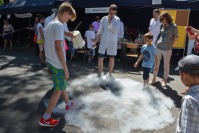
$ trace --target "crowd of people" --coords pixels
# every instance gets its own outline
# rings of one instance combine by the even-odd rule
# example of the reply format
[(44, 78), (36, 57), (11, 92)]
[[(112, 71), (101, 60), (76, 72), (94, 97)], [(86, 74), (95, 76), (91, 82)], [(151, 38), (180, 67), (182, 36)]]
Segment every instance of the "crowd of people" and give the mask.
[[(67, 80), (69, 77), (69, 73), (66, 60), (66, 50), (69, 50), (71, 54), (71, 61), (74, 57), (75, 50), (73, 46), (73, 34), (68, 30), (67, 23), (69, 20), (74, 21), (76, 18), (76, 13), (71, 4), (64, 2), (55, 13), (45, 19), (43, 15), (38, 15), (35, 19), (35, 23), (33, 28), (27, 28), (35, 31), (33, 41), (38, 45), (40, 61), (42, 64), (46, 63), (50, 72), (52, 73), (54, 91), (51, 97), (47, 108), (44, 114), (40, 119), (39, 124), (42, 126), (52, 127), (57, 125), (59, 121), (52, 118), (51, 113), (61, 95), (66, 103), (66, 110), (70, 110), (73, 105), (73, 102), (69, 100), (66, 90), (67, 86)], [(160, 14), (160, 10), (156, 9), (153, 12), (153, 17), (150, 21), (149, 26), (149, 32), (144, 35), (144, 44), (141, 48), (140, 55), (133, 67), (137, 67), (143, 58), (142, 64), (143, 72), (143, 79), (144, 89), (149, 89), (149, 84), (153, 84), (157, 81), (156, 78), (158, 74), (160, 62), (163, 56), (164, 62), (163, 61), (164, 69), (164, 74), (162, 82), (162, 87), (166, 86), (169, 76), (170, 66), (170, 62), (172, 54), (172, 46), (178, 39), (178, 27), (173, 21), (172, 16), (167, 12)], [(186, 28), (190, 40), (196, 40), (192, 50), (192, 54), (184, 57), (178, 62), (178, 67), (175, 69), (179, 71), (182, 83), (187, 87), (183, 93), (183, 94), (187, 94), (182, 100), (182, 104), (176, 130), (176, 133), (195, 133), (199, 131), (199, 87), (199, 35), (199, 30), (198, 30), (190, 26)], [(118, 7), (113, 3), (109, 8), (109, 14), (100, 19), (97, 15), (94, 22), (90, 24), (84, 36), (87, 42), (87, 47), (89, 50), (89, 54), (88, 63), (91, 63), (95, 55), (95, 48), (99, 42), (98, 59), (98, 72), (100, 78), (103, 72), (104, 57), (109, 57), (109, 68), (108, 72), (111, 77), (113, 71), (118, 50), (118, 42), (124, 35), (123, 31), (124, 27), (123, 23), (117, 15)], [(12, 33), (14, 29), (7, 19), (3, 27), (4, 41), (4, 51), (6, 51), (8, 41), (10, 41), (10, 52), (12, 49)], [(149, 73), (153, 72), (153, 77), (151, 81), (149, 79)]]

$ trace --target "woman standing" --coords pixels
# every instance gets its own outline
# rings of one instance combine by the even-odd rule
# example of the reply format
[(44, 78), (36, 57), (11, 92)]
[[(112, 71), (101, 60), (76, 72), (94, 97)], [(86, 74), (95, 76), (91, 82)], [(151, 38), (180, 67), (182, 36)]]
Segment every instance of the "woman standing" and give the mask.
[(172, 53), (172, 48), (173, 44), (177, 41), (178, 37), (178, 29), (177, 25), (172, 22), (173, 18), (172, 17), (169, 13), (165, 12), (160, 16), (160, 21), (162, 24), (159, 37), (157, 39), (156, 45), (157, 51), (158, 65), (157, 63), (158, 68), (157, 71), (154, 71), (153, 80), (152, 79), (151, 84), (155, 83), (156, 82), (156, 78), (158, 73), (160, 61), (161, 61), (163, 55), (164, 61), (164, 76), (162, 82), (162, 86), (166, 86), (167, 85), (167, 81), (169, 76), (170, 65), (170, 61)]
[(45, 63), (44, 56), (44, 29), (42, 24), (43, 24), (45, 19), (44, 16), (40, 15), (39, 16), (38, 18), (39, 22), (37, 25), (37, 30), (38, 34), (37, 38), (37, 42), (39, 46), (39, 55), (41, 64), (44, 64)]
[(4, 44), (4, 51), (5, 53), (6, 49), (8, 41), (9, 41), (10, 45), (10, 51), (12, 51), (12, 35), (14, 31), (13, 26), (9, 23), (8, 19), (5, 19), (4, 22), (3, 30)]

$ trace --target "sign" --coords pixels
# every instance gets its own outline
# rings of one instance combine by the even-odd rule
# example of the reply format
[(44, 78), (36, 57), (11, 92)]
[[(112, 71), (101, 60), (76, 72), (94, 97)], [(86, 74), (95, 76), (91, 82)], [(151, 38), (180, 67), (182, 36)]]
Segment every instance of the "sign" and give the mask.
[(15, 1), (17, 0), (9, 0), (10, 3)]
[(109, 11), (109, 7), (101, 7), (97, 8), (85, 8), (85, 12), (86, 14), (97, 13), (108, 13)]
[(21, 18), (27, 18), (32, 17), (32, 14), (30, 13), (27, 13), (23, 14), (15, 14), (16, 17)]
[(162, 0), (152, 0), (152, 5), (161, 5), (162, 4)]

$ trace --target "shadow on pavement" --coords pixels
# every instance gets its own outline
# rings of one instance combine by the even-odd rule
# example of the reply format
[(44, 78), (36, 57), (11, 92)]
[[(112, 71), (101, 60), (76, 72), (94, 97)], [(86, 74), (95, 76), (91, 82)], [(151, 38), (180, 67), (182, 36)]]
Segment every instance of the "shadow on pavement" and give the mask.
[(162, 87), (160, 82), (158, 82), (153, 85), (154, 86), (161, 92), (168, 97), (169, 97), (173, 100), (176, 107), (179, 108), (181, 107), (181, 103), (182, 97), (178, 95), (177, 91), (172, 89), (171, 87), (167, 85), (166, 87)]

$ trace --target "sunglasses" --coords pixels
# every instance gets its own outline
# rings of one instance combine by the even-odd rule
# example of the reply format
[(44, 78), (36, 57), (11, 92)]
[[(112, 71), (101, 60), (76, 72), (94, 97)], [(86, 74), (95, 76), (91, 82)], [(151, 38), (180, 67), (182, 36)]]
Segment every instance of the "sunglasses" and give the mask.
[(162, 22), (164, 19), (165, 18), (160, 18), (160, 22)]

